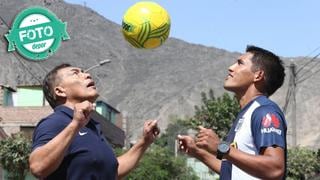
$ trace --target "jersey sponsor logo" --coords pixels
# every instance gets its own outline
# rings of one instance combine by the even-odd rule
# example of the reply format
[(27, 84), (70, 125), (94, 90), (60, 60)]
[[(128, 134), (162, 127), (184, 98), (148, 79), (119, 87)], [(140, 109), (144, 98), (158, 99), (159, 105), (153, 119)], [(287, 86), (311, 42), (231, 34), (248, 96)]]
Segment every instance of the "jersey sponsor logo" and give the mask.
[(267, 113), (264, 117), (262, 121), (262, 123), (263, 129), (262, 127), (261, 132), (262, 134), (269, 133), (273, 133), (273, 132), (278, 134), (281, 135), (282, 131), (283, 130), (279, 129), (280, 125), (280, 121), (275, 114), (273, 114)]
[(271, 114), (267, 113), (263, 119), (262, 121), (262, 125), (266, 128), (271, 126), (277, 128), (281, 127), (280, 126), (280, 122), (276, 115), (275, 114)]

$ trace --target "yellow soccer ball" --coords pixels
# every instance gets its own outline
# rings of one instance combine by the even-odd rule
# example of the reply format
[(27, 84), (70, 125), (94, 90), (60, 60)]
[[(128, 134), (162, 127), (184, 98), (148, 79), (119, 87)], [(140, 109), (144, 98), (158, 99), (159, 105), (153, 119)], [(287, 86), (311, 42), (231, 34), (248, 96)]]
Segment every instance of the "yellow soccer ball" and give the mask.
[(152, 2), (142, 1), (144, 2), (139, 2), (130, 7), (125, 13), (123, 17), (122, 24), (122, 31), (125, 38), (129, 43), (135, 47), (140, 48), (145, 48), (150, 49), (158, 47), (163, 44), (169, 35), (170, 29), (170, 17), (166, 10), (156, 3)]

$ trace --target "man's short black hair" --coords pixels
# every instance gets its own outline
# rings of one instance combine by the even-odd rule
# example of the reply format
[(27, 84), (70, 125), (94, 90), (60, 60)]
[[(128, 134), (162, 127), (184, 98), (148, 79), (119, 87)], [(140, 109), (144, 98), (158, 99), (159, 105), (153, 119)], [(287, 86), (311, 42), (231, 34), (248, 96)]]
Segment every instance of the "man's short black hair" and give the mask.
[(59, 70), (67, 67), (71, 67), (71, 65), (69, 64), (62, 64), (57, 66), (48, 73), (45, 77), (43, 81), (42, 88), (43, 86), (43, 92), (46, 99), (52, 108), (54, 108), (58, 105), (57, 102), (57, 98), (54, 91), (55, 86), (59, 83), (59, 80), (57, 75)]
[(250, 45), (248, 45), (245, 51), (253, 54), (252, 60), (253, 66), (253, 70), (258, 70), (260, 69), (264, 71), (265, 81), (264, 88), (265, 92), (264, 92), (267, 96), (271, 96), (277, 89), (281, 87), (284, 81), (285, 75), (285, 69), (282, 61), (278, 56), (271, 52), (262, 48)]

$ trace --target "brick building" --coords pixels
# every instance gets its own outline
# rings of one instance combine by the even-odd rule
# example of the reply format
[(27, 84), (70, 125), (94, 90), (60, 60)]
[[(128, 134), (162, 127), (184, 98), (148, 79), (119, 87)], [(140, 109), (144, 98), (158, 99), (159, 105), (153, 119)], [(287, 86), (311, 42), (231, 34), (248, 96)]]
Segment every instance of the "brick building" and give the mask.
[[(27, 135), (25, 136), (31, 137), (33, 132), (34, 128), (40, 120), (48, 115), (53, 112), (53, 111), (46, 101), (42, 92), (41, 86), (17, 86), (15, 89), (7, 85), (0, 85), (0, 138), (22, 131)], [(96, 110), (91, 115), (93, 119), (101, 123), (102, 130), (105, 136), (113, 146), (119, 147), (123, 147), (125, 138), (124, 131), (120, 128), (122, 128), (122, 116), (120, 112), (105, 102), (101, 101), (97, 101), (97, 105)]]

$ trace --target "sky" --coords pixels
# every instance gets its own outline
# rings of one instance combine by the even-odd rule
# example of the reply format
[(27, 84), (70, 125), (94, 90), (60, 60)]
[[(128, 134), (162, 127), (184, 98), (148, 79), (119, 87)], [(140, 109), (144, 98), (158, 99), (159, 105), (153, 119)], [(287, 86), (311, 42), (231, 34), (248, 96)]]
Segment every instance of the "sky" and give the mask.
[[(152, 0), (167, 10), (170, 15), (171, 23), (170, 37), (178, 38), (187, 42), (197, 44), (224, 49), (233, 52), (243, 52), (248, 44), (258, 46), (270, 50), (280, 56), (286, 57), (307, 56), (314, 56), (320, 52), (320, 0)], [(121, 24), (123, 15), (129, 7), (140, 0), (65, 0), (66, 2), (84, 5), (93, 9), (106, 18), (120, 25)]]

